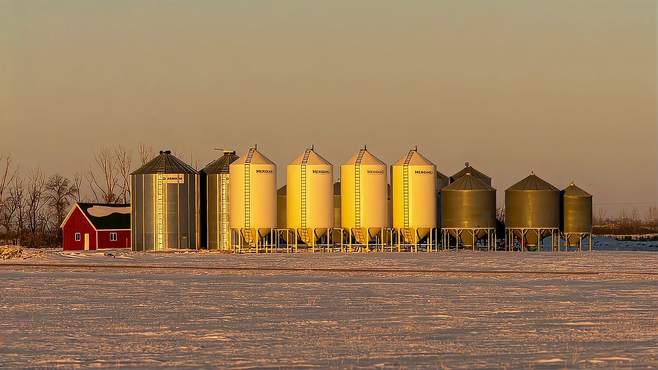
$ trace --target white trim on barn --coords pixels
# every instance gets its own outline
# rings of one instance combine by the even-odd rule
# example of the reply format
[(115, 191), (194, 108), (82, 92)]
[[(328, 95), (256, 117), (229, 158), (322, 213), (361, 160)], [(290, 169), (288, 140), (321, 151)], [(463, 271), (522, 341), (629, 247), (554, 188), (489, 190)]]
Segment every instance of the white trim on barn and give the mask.
[(80, 208), (78, 203), (75, 203), (67, 215), (64, 219), (60, 226), (60, 229), (64, 227), (70, 217), (75, 209), (79, 209), (82, 214), (92, 227), (95, 231), (96, 230), (95, 226), (87, 216), (84, 211)]

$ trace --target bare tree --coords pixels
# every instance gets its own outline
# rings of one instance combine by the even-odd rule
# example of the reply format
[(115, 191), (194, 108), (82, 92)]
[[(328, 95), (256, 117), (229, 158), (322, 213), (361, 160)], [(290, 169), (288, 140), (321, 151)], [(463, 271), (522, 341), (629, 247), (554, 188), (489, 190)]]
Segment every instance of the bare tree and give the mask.
[(13, 164), (12, 157), (8, 155), (0, 155), (0, 217), (1, 221), (0, 223), (4, 228), (5, 237), (10, 233), (10, 227), (11, 219), (13, 216), (14, 211), (11, 209), (11, 205), (9, 204), (9, 200), (6, 194), (8, 188), (15, 178), (17, 170)]
[(604, 208), (597, 208), (596, 213), (596, 218), (595, 216), (594, 224), (598, 225), (602, 225), (606, 223), (607, 214), (607, 210)]
[(0, 154), (0, 207), (4, 200), (5, 192), (9, 185), (13, 180), (16, 175), (17, 170), (13, 163), (12, 157), (8, 155), (4, 156)]
[(4, 239), (9, 240), (14, 236), (14, 226), (13, 228), (14, 217), (17, 210), (13, 201), (11, 195), (8, 195), (5, 200), (2, 209), (0, 213), (0, 230), (2, 230), (2, 235)]
[(8, 204), (15, 216), (13, 217), (10, 216), (6, 221), (10, 233), (14, 238), (14, 244), (22, 245), (24, 240), (25, 216), (25, 207), (24, 196), (25, 194), (23, 178), (18, 174), (14, 178), (9, 189), (10, 195)]
[(124, 147), (120, 145), (114, 148), (114, 154), (116, 162), (115, 168), (117, 172), (119, 180), (119, 190), (120, 192), (118, 201), (122, 203), (129, 203), (130, 199), (130, 176), (132, 161), (132, 155)]
[(40, 232), (41, 232), (45, 229), (44, 216), (42, 213), (43, 209), (47, 202), (47, 198), (45, 192), (45, 187), (46, 183), (43, 173), (39, 168), (32, 171), (32, 172), (28, 181), (25, 201), (26, 205), (25, 209), (26, 213), (27, 228), (30, 236), (29, 245), (33, 247), (38, 245), (40, 241), (38, 237)]
[(631, 219), (632, 225), (637, 225), (640, 221), (640, 212), (638, 208), (636, 207), (635, 206), (632, 210), (631, 215)]
[(104, 147), (95, 153), (94, 158), (94, 162), (88, 171), (87, 178), (91, 192), (96, 202), (115, 203), (119, 202), (119, 194), (118, 194), (120, 183), (117, 172), (114, 153), (111, 148)]
[(82, 186), (83, 181), (82, 176), (78, 173), (77, 172), (74, 176), (72, 185), (74, 189), (75, 193), (75, 198), (77, 202), (82, 202), (81, 188)]
[(654, 206), (650, 206), (647, 211), (647, 215), (646, 219), (647, 223), (649, 226), (654, 228), (658, 227), (658, 208)]
[(75, 198), (76, 190), (75, 185), (71, 185), (70, 180), (59, 175), (55, 174), (49, 178), (45, 186), (47, 202), (52, 210), (55, 222), (52, 225), (52, 233), (51, 238), (61, 244), (61, 233), (59, 233), (59, 227), (63, 221), (70, 206), (71, 200)]
[(199, 160), (194, 158), (194, 154), (190, 154), (190, 165), (197, 171), (201, 169), (201, 164)]
[(140, 163), (142, 166), (144, 165), (150, 160), (154, 157), (155, 153), (152, 147), (146, 145), (142, 143), (140, 143), (138, 147), (138, 152)]
[(627, 211), (624, 207), (620, 212), (619, 217), (619, 224), (623, 226), (625, 226), (628, 222)]

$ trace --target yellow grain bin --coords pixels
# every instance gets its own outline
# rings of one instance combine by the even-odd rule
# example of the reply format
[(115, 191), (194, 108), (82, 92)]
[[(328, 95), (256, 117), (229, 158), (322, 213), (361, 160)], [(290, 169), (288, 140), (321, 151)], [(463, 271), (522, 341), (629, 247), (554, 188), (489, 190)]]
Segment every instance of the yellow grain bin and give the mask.
[(334, 215), (334, 227), (341, 227), (341, 186), (340, 181), (336, 181), (333, 186), (333, 193)]
[(340, 171), (341, 197), (341, 218), (342, 228), (351, 232), (354, 239), (357, 243), (365, 244), (381, 234), (382, 229), (388, 227), (387, 196), (387, 183), (386, 164), (371, 154), (364, 148), (342, 165)]
[(262, 154), (255, 147), (249, 149), (248, 153), (230, 164), (229, 172), (231, 181), (229, 188), (229, 214), (230, 226), (232, 230), (238, 230), (242, 235), (244, 242), (254, 245), (257, 239), (269, 234), (272, 228), (277, 228), (276, 165)]
[(328, 229), (333, 228), (334, 223), (333, 194), (333, 165), (320, 156), (312, 149), (307, 149), (287, 166), (287, 227), (296, 231), (300, 240), (307, 244), (312, 244), (327, 233)]
[(437, 192), (436, 169), (435, 165), (416, 151), (411, 149), (406, 156), (402, 158), (393, 165), (391, 171), (392, 175), (393, 211), (393, 227), (400, 231), (405, 241), (411, 243), (418, 242), (429, 234), (437, 224), (436, 196)]
[(281, 229), (285, 229), (287, 226), (286, 221), (287, 191), (287, 187), (288, 186), (284, 185), (277, 190), (277, 228)]

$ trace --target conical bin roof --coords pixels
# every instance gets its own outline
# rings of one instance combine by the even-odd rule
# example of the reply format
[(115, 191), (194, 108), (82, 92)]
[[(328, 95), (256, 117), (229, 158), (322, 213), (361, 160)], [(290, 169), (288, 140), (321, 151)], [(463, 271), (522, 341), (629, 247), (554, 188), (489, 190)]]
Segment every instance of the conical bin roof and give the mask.
[(466, 173), (465, 175), (460, 177), (455, 181), (449, 185), (443, 188), (442, 191), (495, 191), (495, 189), (483, 181), (479, 178), (475, 176), (470, 173)]
[(133, 172), (130, 175), (145, 174), (198, 174), (198, 172), (191, 166), (171, 154), (171, 151), (160, 151), (160, 154)]
[(575, 183), (571, 183), (569, 186), (562, 191), (563, 195), (568, 197), (581, 198), (587, 198), (592, 197), (592, 195), (588, 193), (574, 184)]
[(477, 177), (486, 183), (490, 185), (492, 179), (488, 176), (472, 167), (469, 162), (466, 162), (464, 168), (456, 173), (450, 177), (450, 182), (454, 182), (460, 178), (460, 177), (464, 176), (468, 173), (475, 177)]
[[(364, 152), (361, 161), (361, 165), (385, 165), (385, 163), (373, 155), (366, 149), (362, 149)], [(352, 165), (356, 164), (357, 159), (359, 155), (360, 151), (359, 152), (352, 156), (349, 160), (342, 164), (345, 165)]]
[[(248, 150), (252, 151), (253, 149), (253, 154), (251, 159), (250, 164), (257, 164), (255, 165), (264, 164), (274, 165), (274, 163), (255, 148), (251, 148)], [(230, 164), (238, 165), (242, 165), (246, 163), (249, 154), (245, 154)]]
[[(308, 165), (330, 165), (332, 164), (312, 149), (307, 149), (310, 151), (306, 163)], [(304, 157), (306, 153), (306, 150), (288, 164), (293, 165), (299, 165), (303, 164)]]
[(534, 173), (529, 176), (515, 184), (506, 190), (510, 191), (559, 191), (556, 187), (545, 181), (537, 176)]
[[(411, 150), (411, 157), (408, 164), (411, 166), (434, 166), (434, 164), (416, 150)], [(403, 157), (393, 164), (393, 166), (402, 166), (405, 164), (408, 155), (403, 156)]]
[(437, 190), (441, 190), (450, 183), (450, 181), (449, 177), (442, 173), (437, 170), (436, 172), (437, 182)]
[(230, 164), (239, 159), (235, 151), (225, 151), (223, 156), (213, 161), (206, 166), (201, 172), (208, 174), (218, 174), (229, 173), (229, 168)]

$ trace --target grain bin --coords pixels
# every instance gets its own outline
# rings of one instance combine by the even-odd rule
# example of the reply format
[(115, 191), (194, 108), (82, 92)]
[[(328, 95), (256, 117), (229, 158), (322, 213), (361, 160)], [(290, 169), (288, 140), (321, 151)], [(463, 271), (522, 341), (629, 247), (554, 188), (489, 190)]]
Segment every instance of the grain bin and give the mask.
[(277, 228), (281, 229), (285, 229), (287, 226), (286, 216), (287, 210), (287, 186), (283, 184), (277, 191)]
[(196, 170), (173, 155), (168, 151), (161, 151), (159, 155), (135, 171), (131, 175), (131, 208), (132, 250), (139, 251), (198, 248), (200, 244), (200, 177)]
[(341, 221), (343, 229), (350, 231), (356, 243), (365, 244), (379, 236), (388, 223), (387, 177), (385, 164), (364, 148), (342, 165), (340, 171), (341, 197)]
[(334, 226), (333, 191), (333, 165), (316, 153), (313, 148), (307, 149), (290, 163), (287, 167), (287, 228), (295, 230), (300, 240), (305, 243), (311, 245), (326, 234)]
[(436, 171), (437, 176), (437, 183), (436, 188), (437, 186), (436, 199), (436, 208), (437, 228), (441, 228), (440, 227), (442, 223), (441, 218), (441, 189), (442, 189), (449, 184), (449, 177), (438, 171)]
[(474, 175), (467, 173), (441, 190), (441, 214), (444, 242), (448, 235), (464, 247), (474, 247), (477, 242), (489, 235), (487, 246), (491, 244), (491, 237), (495, 236), (496, 218), (496, 190)]
[(231, 236), (229, 222), (229, 184), (230, 180), (229, 169), (230, 164), (239, 158), (234, 151), (224, 151), (222, 156), (208, 164), (205, 168), (200, 171), (201, 179), (201, 200), (202, 205), (201, 210), (201, 230), (202, 244), (209, 249), (230, 250)]
[(561, 204), (562, 208), (561, 217), (561, 229), (564, 235), (567, 246), (579, 246), (583, 237), (588, 236), (592, 231), (592, 214), (593, 210), (592, 201), (592, 195), (578, 187), (573, 182), (561, 192)]
[(508, 232), (521, 242), (522, 246), (536, 247), (546, 236), (554, 236), (554, 232), (560, 228), (560, 191), (552, 185), (538, 177), (534, 173), (506, 190), (505, 203), (505, 221)]
[(334, 223), (334, 227), (341, 227), (341, 186), (340, 181), (336, 181), (333, 186), (333, 191)]
[(249, 245), (256, 245), (260, 238), (270, 234), (277, 226), (276, 165), (253, 147), (244, 155), (230, 165), (229, 171), (231, 182), (229, 193), (230, 226), (233, 231), (239, 232), (242, 240)]
[(437, 192), (438, 192), (450, 183), (450, 178), (442, 173), (438, 171), (436, 171)]
[(492, 185), (492, 181), (490, 177), (472, 167), (469, 162), (466, 162), (464, 168), (450, 177), (449, 182), (451, 183), (455, 181), (461, 177), (469, 173), (473, 176), (478, 178), (490, 187)]
[(392, 191), (392, 219), (393, 227), (401, 233), (406, 243), (415, 243), (419, 242), (435, 229), (437, 224), (436, 209), (433, 205), (436, 200), (437, 189), (436, 168), (434, 164), (424, 157), (415, 149), (409, 151), (406, 155), (392, 165), (391, 171)]

